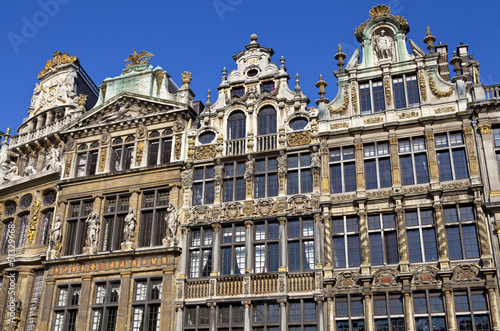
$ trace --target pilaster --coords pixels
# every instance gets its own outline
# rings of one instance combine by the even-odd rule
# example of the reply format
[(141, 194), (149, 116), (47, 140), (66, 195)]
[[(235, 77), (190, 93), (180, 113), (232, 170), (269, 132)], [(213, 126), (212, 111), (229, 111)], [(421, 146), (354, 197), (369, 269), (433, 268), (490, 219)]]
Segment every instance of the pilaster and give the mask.
[(398, 188), (400, 188), (402, 184), (400, 167), (400, 163), (398, 145), (398, 140), (395, 134), (390, 134), (389, 136), (390, 150), (390, 161), (391, 165), (392, 179), (393, 187)]
[(80, 300), (79, 307), (82, 309), (79, 309), (77, 317), (77, 331), (85, 331), (89, 314), (92, 297), (92, 281), (93, 275), (84, 275), (82, 278), (82, 283)]
[(466, 148), (467, 162), (472, 186), (473, 185), (477, 185), (481, 183), (480, 176), (479, 165), (476, 150), (476, 144), (475, 139), (473, 133), (473, 127), (468, 123), (464, 123), (463, 126), (464, 139)]
[[(213, 225), (212, 223), (213, 231), (213, 243), (215, 243), (213, 246), (213, 261), (212, 259), (213, 266), (212, 271), (209, 276), (216, 276), (220, 274), (220, 264), (221, 248), (219, 244), (221, 242), (220, 240), (220, 236), (221, 224), (219, 223), (214, 223)], [(187, 252), (184, 254), (186, 257), (186, 265), (187, 263), (187, 255), (188, 250), (184, 251), (184, 249), (183, 248), (183, 252)]]
[(253, 273), (254, 268), (253, 263), (253, 256), (252, 233), (253, 221), (249, 220), (244, 221), (245, 227), (245, 260), (246, 268), (245, 273)]
[(287, 218), (285, 217), (278, 217), (279, 227), (279, 234), (280, 256), (280, 264), (279, 271), (287, 271), (288, 261), (286, 242), (287, 237), (286, 234), (286, 228)]
[(436, 228), (437, 242), (440, 270), (449, 270), (450, 268), (449, 252), (448, 248), (446, 230), (444, 223), (443, 212), (443, 208), (438, 196), (433, 197), (435, 200), (433, 204), (434, 210), (434, 219)]
[(130, 290), (132, 289), (131, 285), (132, 279), (131, 281), (132, 272), (120, 272), (120, 288), (119, 303), (117, 315), (116, 330), (126, 330), (128, 327), (128, 307), (131, 300), (131, 295)]
[(360, 191), (365, 191), (366, 187), (365, 183), (364, 170), (364, 164), (363, 145), (360, 138), (356, 138), (354, 141), (355, 147), (355, 158), (356, 176), (357, 190)]
[(439, 173), (437, 163), (437, 156), (435, 148), (435, 143), (434, 136), (433, 132), (431, 128), (425, 128), (425, 138), (427, 153), (429, 173), (429, 177), (431, 186), (431, 188), (437, 188), (439, 181)]

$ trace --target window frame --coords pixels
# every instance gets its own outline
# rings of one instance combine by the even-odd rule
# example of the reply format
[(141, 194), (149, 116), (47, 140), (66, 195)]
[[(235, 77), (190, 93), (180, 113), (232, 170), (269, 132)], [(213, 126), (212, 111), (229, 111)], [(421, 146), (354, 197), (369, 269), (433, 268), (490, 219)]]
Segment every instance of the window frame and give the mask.
[[(222, 196), (223, 202), (238, 201), (246, 199), (246, 181), (244, 177), (245, 173), (245, 161), (232, 161), (224, 163), (223, 188)], [(230, 170), (230, 169), (232, 169), (232, 175)]]
[[(330, 148), (329, 153), (330, 181), (330, 192), (334, 194), (336, 193), (353, 192), (357, 190), (356, 168), (355, 151), (354, 146), (342, 146), (334, 148)], [(346, 178), (347, 177), (346, 173), (349, 173), (351, 179), (349, 184), (347, 183)], [(340, 189), (338, 189), (338, 185), (334, 185), (334, 181), (336, 182), (338, 180), (340, 184)], [(333, 172), (334, 167), (339, 167), (339, 171), (335, 173)], [(338, 159), (331, 154), (338, 152)], [(347, 167), (352, 167), (352, 169), (347, 170)], [(351, 185), (353, 181), (354, 185)]]
[[(334, 265), (334, 269), (357, 268), (361, 265), (361, 259), (360, 255), (361, 250), (360, 245), (359, 220), (358, 215), (343, 215), (345, 216), (333, 217), (331, 218), (332, 240), (332, 245)], [(336, 228), (341, 230), (343, 231), (336, 231)]]
[[(189, 239), (189, 247), (188, 274), (190, 279), (209, 277), (213, 269), (213, 263), (214, 255), (213, 248), (215, 232), (213, 228), (203, 227), (190, 230)], [(195, 244), (195, 240), (200, 242), (199, 244)], [(203, 259), (206, 255), (208, 260)], [(208, 251), (207, 255), (203, 254)], [(194, 260), (196, 256), (198, 260)]]
[[(321, 253), (315, 251), (315, 227), (314, 229), (315, 222), (312, 217), (308, 217), (295, 217), (287, 220), (287, 240), (288, 262), (288, 270), (291, 272), (308, 271), (312, 271), (316, 269), (315, 259), (316, 255)], [(298, 227), (299, 231), (298, 236), (292, 235), (291, 233), (293, 229), (291, 225), (298, 221)], [(312, 249), (312, 264), (311, 261), (306, 261), (306, 256), (311, 253), (307, 248)], [(296, 246), (298, 243), (299, 254), (293, 254), (292, 245)], [(309, 229), (304, 226), (306, 222), (311, 225)], [(295, 259), (295, 263), (292, 263), (292, 259)], [(304, 234), (307, 232), (312, 232), (309, 234)], [(298, 256), (298, 266), (296, 262)]]
[[(481, 254), (480, 254), (478, 234), (476, 212), (474, 206), (469, 204), (458, 204), (454, 205), (443, 206), (443, 214), (445, 221), (445, 228), (446, 228), (450, 260), (475, 259), (479, 259)], [(452, 237), (451, 229), (458, 229), (458, 234), (460, 246), (460, 251), (456, 252), (449, 248), (453, 247), (457, 247), (457, 245), (451, 245)], [(470, 234), (463, 229), (466, 228), (472, 228), (473, 226), (475, 236), (470, 238)], [(469, 241), (465, 243), (465, 241), (467, 232), (470, 239), (476, 241), (474, 242)], [(472, 215), (472, 219), (466, 219), (466, 214)], [(474, 255), (470, 255), (469, 252), (473, 250), (472, 254), (477, 253)], [(469, 209), (471, 213), (469, 213), (464, 209)], [(462, 255), (458, 256), (454, 254), (460, 253)], [(452, 220), (456, 217), (456, 221)], [(456, 212), (453, 215), (453, 210)]]
[[(131, 301), (132, 310), (131, 313), (131, 331), (156, 331), (160, 330), (161, 312), (162, 304), (163, 278), (160, 274), (156, 276), (151, 276), (147, 278), (142, 277), (134, 278), (133, 297)], [(146, 282), (145, 299), (138, 299), (138, 286), (139, 282)], [(153, 297), (153, 290), (154, 282), (156, 282), (159, 281), (160, 286), (158, 299)], [(156, 321), (157, 321), (156, 327), (150, 324), (154, 320), (150, 318), (152, 313), (157, 315)], [(142, 317), (140, 321), (135, 318), (139, 316), (137, 313), (137, 308), (143, 308), (141, 317)], [(156, 312), (152, 311), (152, 308), (157, 308)], [(137, 323), (141, 323), (138, 326)]]
[[(446, 316), (444, 304), (444, 298), (442, 292), (435, 292), (427, 290), (422, 291), (414, 292), (412, 296), (414, 307), (414, 315), (416, 328), (419, 329), (419, 320), (425, 321), (427, 318), (427, 326), (435, 326), (434, 318), (439, 318), (443, 320), (445, 324), (445, 329), (447, 325), (446, 320)], [(417, 311), (417, 305), (415, 302), (415, 298), (425, 298), (426, 308), (426, 312)], [(430, 299), (437, 297), (441, 298), (442, 307), (442, 311), (437, 310), (433, 310), (436, 305), (434, 301)]]
[[(309, 152), (300, 152), (302, 153), (287, 154), (287, 162), (288, 166), (287, 171), (287, 194), (290, 195), (304, 193), (311, 193), (313, 190), (313, 183), (311, 163), (310, 154)], [(297, 157), (296, 165), (292, 162), (292, 158), (294, 158)], [(296, 188), (292, 186), (295, 181), (297, 184)], [(296, 181), (291, 180), (295, 176)]]
[[(93, 205), (93, 200), (88, 198), (86, 199), (74, 200), (69, 203), (69, 208), (67, 222), (68, 226), (66, 232), (64, 255), (66, 256), (82, 254), (86, 236), (87, 228), (86, 220), (88, 216), (92, 211)], [(76, 208), (79, 208), (78, 212), (76, 212)]]
[(132, 169), (135, 152), (135, 137), (131, 135), (124, 139), (118, 137), (113, 140), (111, 146), (110, 168), (110, 172), (113, 173)]
[[(221, 226), (220, 233), (220, 245), (221, 249), (220, 264), (221, 268), (220, 273), (222, 275), (239, 275), (245, 273), (247, 263), (246, 258), (246, 249), (245, 245), (246, 237), (246, 229), (244, 225), (240, 224), (233, 224), (235, 223)], [(230, 232), (226, 230), (231, 230), (231, 241), (226, 243), (225, 234)], [(225, 250), (230, 252), (231, 256), (225, 255)], [(241, 232), (244, 235), (241, 237)]]
[[(393, 76), (391, 80), (392, 84), (393, 93), (394, 99), (394, 105), (395, 109), (399, 109), (419, 107), (420, 105), (420, 92), (418, 78), (416, 73), (402, 74), (404, 75)], [(413, 96), (416, 94), (418, 98), (418, 103), (414, 102), (410, 104), (410, 91)], [(403, 104), (400, 104), (400, 98), (398, 98), (398, 91), (403, 91)], [(395, 87), (396, 82), (394, 81), (399, 79), (401, 79), (402, 86)], [(414, 82), (414, 84), (409, 84), (409, 82)]]
[[(140, 215), (139, 226), (139, 234), (138, 247), (155, 247), (163, 245), (162, 241), (166, 234), (166, 223), (164, 219), (168, 207), (170, 203), (170, 189), (165, 187), (159, 187), (161, 188), (148, 189), (142, 190), (142, 206), (139, 211)], [(149, 218), (148, 214), (151, 214), (150, 220)], [(149, 244), (147, 242), (149, 238)]]
[[(192, 202), (193, 206), (198, 205), (213, 204), (215, 200), (215, 181), (214, 183), (215, 172), (214, 165), (204, 165), (202, 166), (198, 166), (194, 168), (193, 175)], [(200, 169), (202, 172), (202, 176), (198, 176)], [(201, 192), (198, 198), (198, 190)]]
[[(148, 146), (148, 153), (147, 166), (151, 166), (168, 164), (171, 160), (172, 156), (172, 136), (166, 136), (167, 129), (161, 134), (156, 130), (149, 133)], [(158, 144), (158, 150), (153, 153), (152, 150), (152, 144), (156, 143)], [(153, 156), (157, 156), (154, 159)]]
[[(456, 315), (458, 327), (459, 331), (461, 324), (461, 319), (464, 318), (470, 317), (470, 321), (468, 321), (472, 327), (472, 331), (481, 330), (479, 331), (485, 330), (482, 328), (478, 329), (477, 326), (478, 321), (477, 320), (478, 317), (486, 317), (489, 326), (488, 330), (492, 330), (492, 325), (489, 314), (488, 299), (486, 295), (483, 290), (474, 290), (468, 287), (463, 289), (454, 291), (453, 293), (454, 297), (454, 301), (456, 309)], [(484, 299), (485, 309), (483, 310), (475, 310), (474, 305), (478, 302), (474, 300), (473, 296), (476, 296), (481, 294)], [(466, 296), (467, 300), (468, 310), (460, 310), (457, 301), (457, 296)], [(484, 324), (484, 318), (483, 321)]]
[[(402, 185), (416, 185), (430, 182), (427, 153), (427, 150), (424, 137), (409, 137), (398, 140), (398, 153), (400, 162), (401, 174), (401, 181)], [(418, 158), (423, 156), (425, 158), (424, 165), (419, 165), (421, 161)], [(408, 164), (403, 162), (403, 160), (409, 160), (410, 166), (408, 169)], [(418, 148), (423, 147), (423, 149), (415, 149), (416, 145)], [(419, 171), (423, 168), (424, 172)], [(419, 144), (418, 142), (423, 142), (423, 144)], [(408, 143), (406, 146), (402, 145)]]
[[(403, 296), (399, 293), (394, 293), (386, 292), (384, 293), (377, 293), (373, 295), (374, 316), (375, 322), (375, 326), (377, 329), (377, 321), (386, 321), (388, 330), (399, 330), (404, 331), (405, 321), (404, 311)], [(377, 312), (377, 301), (381, 301), (385, 302), (385, 307), (386, 313), (384, 314)], [(401, 304), (400, 307), (402, 312), (394, 312), (393, 300), (399, 300)], [(396, 328), (402, 324), (398, 323), (396, 324), (396, 320), (400, 320), (398, 322), (402, 322), (403, 329)]]
[[(78, 283), (72, 283), (70, 284), (58, 285), (58, 292), (55, 306), (53, 307), (54, 317), (53, 331), (76, 331), (78, 323), (77, 315), (80, 308), (79, 303), (80, 303), (81, 295), (82, 284)], [(66, 295), (64, 300), (66, 301), (64, 304), (60, 305), (61, 299), (61, 289), (67, 289)], [(75, 304), (73, 300), (76, 295), (74, 294), (78, 295), (77, 301)], [(62, 316), (62, 318), (58, 318), (58, 316)], [(59, 321), (61, 324), (57, 325)]]
[[(359, 331), (364, 331), (365, 324), (364, 317), (364, 307), (363, 298), (361, 295), (347, 294), (342, 296), (336, 297), (335, 312), (335, 324), (338, 331), (348, 330)], [(346, 303), (347, 313), (345, 314), (340, 314), (339, 311), (342, 302)], [(360, 302), (361, 306), (356, 308), (356, 310), (361, 308), (361, 314), (355, 312), (355, 307), (353, 306), (353, 302)], [(347, 328), (339, 326), (339, 323), (344, 323), (346, 322), (348, 323)], [(356, 321), (358, 324), (354, 324)]]
[[(263, 157), (255, 160), (255, 171), (254, 198), (261, 198), (278, 196), (279, 192), (278, 172), (278, 168), (277, 157)], [(260, 162), (264, 162), (264, 166), (261, 170)], [(264, 189), (262, 194), (262, 188)]]
[[(381, 213), (379, 214), (368, 214), (367, 218), (368, 220), (368, 229), (370, 245), (371, 261), (371, 265), (395, 265), (399, 263), (399, 258), (398, 241), (396, 227), (396, 215), (393, 213)], [(380, 237), (381, 251), (381, 255), (378, 259), (373, 256), (376, 251), (375, 239), (378, 234)], [(391, 226), (391, 222), (390, 218), (392, 218), (393, 225)], [(394, 260), (393, 254), (397, 258)]]
[[(392, 187), (392, 173), (390, 156), (390, 148), (388, 142), (375, 142), (371, 143), (367, 143), (363, 145), (363, 152), (364, 170), (366, 190), (388, 188)], [(369, 177), (368, 166), (370, 164), (374, 164), (374, 168), (375, 172), (374, 176)], [(367, 179), (372, 178), (376, 180), (376, 184), (374, 187)], [(373, 156), (370, 150), (367, 149), (373, 146)], [(370, 171), (371, 174), (374, 171)]]
[[(109, 251), (117, 251), (121, 250), (121, 244), (123, 240), (124, 219), (128, 213), (130, 205), (130, 194), (126, 193), (118, 193), (120, 194), (109, 195), (105, 196), (104, 210), (102, 217), (102, 231), (101, 250), (102, 252)], [(113, 206), (110, 201), (115, 201)]]
[[(281, 265), (280, 257), (279, 224), (276, 220), (266, 220), (255, 224), (252, 228), (253, 250), (253, 259), (254, 273), (267, 273), (278, 272)], [(276, 228), (277, 232), (271, 231), (271, 227)], [(258, 232), (263, 226), (264, 232), (262, 233)], [(259, 251), (258, 252), (257, 247), (261, 247), (264, 249)], [(258, 253), (260, 252), (264, 253), (261, 255)], [(277, 252), (273, 251), (277, 248)], [(277, 264), (275, 264), (277, 258)]]
[[(457, 180), (469, 178), (469, 171), (467, 162), (467, 158), (465, 140), (462, 132), (445, 132), (434, 135), (436, 154), (440, 181), (444, 181)], [(438, 143), (442, 137), (446, 137), (446, 145), (438, 146)], [(452, 137), (458, 137), (460, 134), (461, 143), (452, 144), (454, 140)], [(462, 170), (457, 173), (457, 168)], [(449, 161), (449, 167), (447, 164)]]
[[(385, 97), (384, 84), (382, 78), (358, 83), (359, 89), (360, 111), (362, 115), (386, 111)], [(378, 110), (375, 109), (377, 106), (380, 107)], [(379, 101), (382, 100), (382, 103)]]
[(87, 144), (83, 144), (78, 147), (77, 154), (77, 159), (75, 169), (75, 177), (77, 178), (91, 176), (97, 173), (98, 156), (99, 154), (100, 146), (98, 142), (93, 142), (88, 145)]
[[(121, 293), (121, 284), (120, 280), (108, 280), (106, 281), (96, 281), (94, 284), (94, 301), (90, 308), (92, 313), (90, 331), (115, 331), (118, 318), (118, 312), (119, 300)], [(105, 293), (102, 298), (102, 302), (97, 302), (99, 289), (103, 284)], [(118, 284), (118, 295), (115, 301), (112, 301), (113, 297), (113, 285), (115, 285)], [(101, 316), (96, 316), (97, 310), (101, 310)], [(113, 316), (114, 318), (114, 325), (111, 325)], [(110, 312), (115, 312), (114, 317)], [(96, 322), (100, 324), (95, 325)]]
[[(434, 214), (434, 210), (429, 208), (416, 208), (418, 209), (405, 210), (405, 222), (408, 241), (410, 263), (433, 262), (437, 262), (439, 259), (439, 254), (437, 248), (437, 244)], [(418, 243), (420, 247), (419, 253), (421, 261), (411, 260), (415, 257), (415, 249), (410, 246), (412, 238), (409, 234), (411, 233), (417, 233), (419, 242)], [(431, 212), (432, 218), (432, 223), (422, 222), (423, 218), (422, 213)], [(408, 215), (415, 212), (417, 213), (417, 224), (409, 224)], [(426, 230), (432, 230), (435, 234), (430, 236), (431, 232)], [(434, 240), (430, 243), (429, 238)], [(433, 258), (433, 254), (435, 254), (435, 258)], [(429, 247), (431, 244), (434, 247)], [(428, 236), (425, 235), (429, 232)]]
[[(307, 299), (302, 299), (298, 300), (290, 300), (287, 306), (287, 322), (290, 331), (307, 331), (316, 330), (318, 321), (318, 310), (317, 304), (313, 300)], [(311, 309), (314, 308), (314, 318), (307, 313), (309, 308)], [(293, 315), (299, 311), (300, 316)], [(294, 308), (298, 305), (298, 309)]]

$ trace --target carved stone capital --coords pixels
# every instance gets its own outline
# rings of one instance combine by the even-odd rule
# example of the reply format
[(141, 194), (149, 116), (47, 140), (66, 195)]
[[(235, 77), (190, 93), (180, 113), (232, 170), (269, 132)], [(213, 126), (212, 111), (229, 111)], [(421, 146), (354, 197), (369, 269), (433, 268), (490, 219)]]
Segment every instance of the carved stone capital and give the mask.
[(245, 308), (249, 308), (251, 304), (251, 301), (250, 300), (246, 300), (241, 302), (242, 304)]
[(254, 222), (250, 220), (246, 220), (244, 223), (246, 228), (249, 229), (251, 229), (254, 223), (252, 223)]
[(287, 299), (278, 299), (277, 301), (280, 305), (282, 307), (286, 307)]
[(190, 231), (190, 228), (186, 227), (182, 227), (181, 229), (181, 233), (184, 235), (188, 235)]
[(322, 220), (322, 215), (320, 214), (314, 214), (314, 221), (317, 222), (321, 222)]
[(216, 309), (217, 305), (216, 302), (207, 302), (207, 306), (211, 309)]
[(286, 217), (278, 217), (279, 226), (280, 225), (286, 225), (287, 219)]
[(481, 134), (484, 134), (491, 133), (491, 124), (489, 123), (485, 123), (483, 124), (479, 124), (478, 126)]
[(217, 232), (220, 231), (221, 227), (221, 224), (219, 223), (213, 223), (212, 226), (213, 230)]

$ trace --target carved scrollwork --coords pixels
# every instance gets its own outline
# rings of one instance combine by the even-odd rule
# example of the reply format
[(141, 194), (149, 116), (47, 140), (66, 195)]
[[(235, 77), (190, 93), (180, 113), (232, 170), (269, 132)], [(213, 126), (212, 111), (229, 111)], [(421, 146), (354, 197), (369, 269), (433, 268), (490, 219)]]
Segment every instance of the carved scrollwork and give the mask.
[(416, 269), (413, 274), (412, 284), (415, 285), (422, 285), (437, 284), (441, 283), (439, 279), (438, 278), (438, 270), (435, 268), (428, 266), (423, 266)]
[(388, 197), (391, 195), (392, 191), (393, 190), (379, 190), (375, 191), (367, 192), (367, 197), (370, 198), (379, 198)]
[(301, 195), (297, 196), (295, 196), (289, 199), (288, 203), (289, 207), (288, 211), (292, 213), (298, 214), (307, 212), (311, 210), (310, 206), (309, 205), (310, 200), (308, 197)]
[(336, 275), (336, 277), (335, 288), (340, 289), (346, 289), (357, 288), (361, 287), (356, 283), (358, 282), (359, 274), (355, 272), (349, 271), (345, 272), (343, 272)]
[(342, 123), (338, 123), (332, 124), (330, 125), (330, 129), (332, 130), (344, 128), (348, 128), (349, 127), (349, 123), (347, 122), (340, 122)]
[(352, 200), (357, 196), (354, 194), (343, 194), (341, 195), (337, 195), (331, 196), (331, 201), (334, 202), (340, 202)]
[(452, 281), (455, 282), (468, 282), (479, 281), (480, 279), (478, 276), (480, 270), (477, 266), (470, 264), (463, 264), (454, 268), (453, 272)]
[(453, 112), (455, 111), (455, 107), (451, 106), (446, 106), (448, 107), (444, 107), (436, 108), (435, 111), (436, 114), (444, 113)]
[(311, 132), (307, 131), (301, 131), (299, 132), (294, 132), (290, 133), (287, 137), (288, 145), (292, 147), (299, 146), (308, 145), (311, 141)]
[(454, 87), (452, 86), (451, 86), (448, 91), (440, 91), (437, 87), (431, 73), (428, 73), (429, 83), (431, 91), (435, 96), (440, 97), (446, 97), (450, 96), (453, 92), (454, 91)]
[(207, 145), (203, 146), (200, 146), (195, 149), (195, 159), (198, 160), (203, 160), (213, 158), (215, 158), (216, 154), (216, 145)]
[(397, 279), (398, 273), (396, 270), (390, 269), (381, 269), (374, 273), (374, 276), (373, 285), (377, 287), (386, 287), (397, 286), (398, 284)]
[(274, 200), (272, 199), (264, 199), (266, 200), (261, 200), (257, 202), (257, 213), (254, 215), (257, 217), (271, 215), (275, 214), (274, 205)]
[(201, 223), (210, 222), (211, 220), (211, 211), (209, 207), (203, 206), (198, 206), (200, 207), (195, 207), (192, 211), (191, 219), (191, 223)]
[(241, 203), (231, 203), (225, 206), (224, 207), (224, 215), (225, 219), (230, 219), (230, 220), (239, 218), (240, 217)]
[(349, 104), (349, 92), (348, 87), (344, 87), (343, 92), (343, 102), (341, 106), (337, 108), (334, 108), (331, 106), (328, 107), (329, 110), (331, 115), (338, 114), (342, 114), (347, 108)]

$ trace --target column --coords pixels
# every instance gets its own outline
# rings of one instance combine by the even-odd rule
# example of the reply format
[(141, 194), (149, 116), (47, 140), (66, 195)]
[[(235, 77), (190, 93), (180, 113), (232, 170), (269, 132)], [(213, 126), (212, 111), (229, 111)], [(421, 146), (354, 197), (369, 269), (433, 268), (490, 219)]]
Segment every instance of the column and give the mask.
[(91, 299), (93, 297), (91, 289), (92, 285), (92, 275), (84, 275), (82, 278), (82, 283), (80, 300), (79, 309), (77, 317), (77, 321), (78, 331), (85, 330), (88, 317), (89, 311), (91, 311), (90, 306), (92, 304)]
[(362, 145), (361, 140), (358, 136), (358, 138), (354, 139), (355, 149), (355, 158), (356, 176), (357, 190), (360, 191), (364, 191), (366, 188), (365, 184), (364, 171), (364, 164), (363, 143)]
[[(184, 313), (184, 308), (185, 308), (183, 304), (177, 304), (175, 305), (176, 313), (176, 326), (175, 330), (178, 331), (182, 331), (183, 329), (183, 323), (184, 317), (183, 319)], [(212, 322), (212, 314), (210, 314), (210, 321)], [(213, 311), (211, 309), (210, 313)], [(211, 331), (213, 330), (215, 329), (211, 329)]]
[(409, 255), (407, 239), (406, 232), (406, 224), (404, 210), (400, 199), (396, 199), (396, 209), (395, 207), (396, 214), (396, 220), (398, 244), (399, 261), (400, 271), (403, 273), (409, 273)]
[(400, 164), (398, 144), (398, 140), (395, 133), (391, 133), (389, 136), (390, 148), (390, 158), (392, 178), (393, 187), (398, 187), (399, 189), (402, 185), (401, 175), (400, 168)]
[(415, 322), (413, 312), (413, 301), (410, 293), (408, 288), (408, 290), (403, 290), (403, 302), (404, 308), (405, 322), (406, 330), (415, 330)]
[(189, 253), (189, 244), (188, 240), (190, 229), (186, 227), (181, 227), (182, 239), (182, 248), (181, 259), (179, 269), (179, 278), (186, 278), (187, 276), (187, 269)]
[(314, 257), (315, 269), (323, 269), (322, 260), (323, 251), (322, 253), (323, 234), (323, 231), (321, 221), (322, 221), (321, 214), (314, 214), (314, 232), (315, 236), (314, 245), (314, 250), (315, 252)]
[(249, 220), (244, 221), (245, 227), (245, 262), (246, 268), (245, 273), (253, 273), (254, 268), (253, 263), (253, 250), (252, 231), (253, 221)]
[(254, 148), (254, 137), (253, 118), (254, 108), (250, 105), (247, 109), (248, 114), (247, 123), (248, 130), (247, 133), (247, 152), (249, 153), (253, 152)]
[(322, 216), (323, 217), (324, 229), (324, 256), (325, 268), (328, 269), (332, 269), (333, 267), (333, 250), (332, 241), (331, 224), (330, 215), (328, 212), (324, 212)]
[(285, 299), (279, 299), (277, 300), (280, 306), (280, 331), (288, 331), (287, 320), (287, 315), (286, 306), (287, 300)]
[(327, 331), (335, 331), (335, 306), (334, 295), (332, 294), (328, 294), (326, 295), (327, 301)]
[(487, 286), (488, 296), (490, 314), (492, 327), (493, 327), (493, 330), (500, 330), (500, 314), (498, 305), (497, 296), (495, 289), (495, 288)]
[(220, 236), (221, 224), (219, 223), (213, 223), (212, 226), (214, 231), (213, 234), (213, 257), (212, 264), (213, 262), (212, 271), (210, 275), (211, 276), (218, 276), (220, 273), (221, 248), (219, 243), (221, 242), (220, 240)]
[(447, 242), (446, 229), (444, 223), (443, 212), (443, 208), (438, 196), (433, 197), (435, 200), (433, 205), (434, 209), (434, 216), (436, 231), (439, 260), (440, 270), (450, 270), (449, 259), (448, 245)]
[(117, 315), (116, 330), (125, 330), (127, 326), (128, 322), (128, 312), (129, 304), (132, 300), (131, 299), (131, 295), (133, 295), (133, 291), (131, 294), (132, 284), (131, 286), (132, 281), (131, 277), (133, 272), (127, 271), (120, 273), (121, 282), (120, 283), (120, 290), (119, 303)]
[(437, 157), (435, 149), (435, 144), (433, 132), (431, 128), (425, 128), (425, 138), (427, 153), (428, 160), (429, 176), (431, 187), (436, 183), (439, 182), (439, 173), (437, 163)]
[(244, 331), (250, 331), (252, 330), (251, 326), (251, 322), (250, 309), (251, 301), (248, 300), (240, 302), (244, 305)]
[(366, 327), (365, 330), (372, 331), (376, 330), (375, 329), (374, 316), (373, 299), (371, 293), (363, 293), (364, 299), (364, 311)]
[(448, 331), (452, 331), (457, 330), (457, 322), (456, 318), (454, 298), (451, 287), (443, 287), (442, 290), (445, 294), (444, 296), (444, 300), (446, 308), (446, 317), (448, 329)]
[(363, 203), (359, 203), (359, 210), (358, 214), (359, 220), (359, 231), (360, 243), (361, 265), (361, 275), (369, 275), (370, 273), (371, 259), (369, 247), (368, 221), (366, 211)]
[(279, 227), (279, 236), (280, 254), (280, 258), (281, 262), (280, 264), (279, 271), (287, 271), (288, 262), (287, 255), (287, 241), (286, 228), (287, 218), (285, 217), (278, 217)]
[(463, 126), (464, 140), (466, 148), (467, 161), (468, 165), (470, 179), (472, 185), (476, 185), (481, 184), (479, 166), (476, 150), (476, 142), (474, 136), (473, 129), (470, 123), (466, 123), (464, 122)]
[(324, 308), (324, 297), (322, 296), (317, 296), (313, 298), (316, 302), (317, 320), (318, 318), (317, 329), (319, 331), (325, 331), (325, 327)]
[(39, 301), (44, 304), (42, 304), (39, 309), (41, 310), (39, 314), (38, 322), (37, 323), (37, 327), (39, 327), (39, 330), (47, 330), (51, 329), (52, 325), (49, 325), (49, 318), (52, 311), (52, 307), (54, 306), (54, 301), (53, 299), (56, 295), (54, 290), (55, 288), (55, 279), (46, 279), (44, 284), (45, 290), (44, 297)]
[[(177, 288), (174, 277), (175, 269), (174, 267), (168, 267), (163, 269), (163, 275), (162, 298), (166, 298), (174, 292), (174, 297), (178, 299), (178, 293)], [(168, 325), (167, 330), (174, 330), (174, 324), (175, 318), (179, 315), (178, 313), (176, 317), (176, 312), (175, 306), (171, 300), (163, 300), (161, 307), (160, 314), (161, 312), (160, 323), (162, 325)], [(182, 326), (182, 319), (181, 324)]]
[[(209, 327), (209, 331), (216, 331), (216, 303), (214, 302), (208, 302), (207, 304), (210, 309), (209, 318), (210, 323)], [(182, 329), (180, 330), (178, 329), (177, 331), (182, 331)]]
[(477, 198), (474, 200), (477, 218), (477, 225), (478, 229), (477, 229), (479, 240), (479, 245), (481, 249), (481, 259), (483, 263), (484, 268), (494, 268), (491, 249), (490, 242), (488, 234), (489, 231), (485, 213), (484, 212), (482, 206), (482, 198)]

